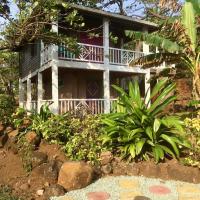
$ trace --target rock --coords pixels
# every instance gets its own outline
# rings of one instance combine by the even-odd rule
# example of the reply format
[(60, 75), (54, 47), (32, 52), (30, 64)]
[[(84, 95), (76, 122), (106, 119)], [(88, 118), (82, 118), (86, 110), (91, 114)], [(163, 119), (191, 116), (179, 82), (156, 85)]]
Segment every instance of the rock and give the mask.
[(2, 124), (0, 124), (0, 133), (3, 133), (5, 129), (5, 126)]
[(33, 152), (32, 155), (32, 159), (31, 160), (32, 166), (33, 168), (47, 162), (48, 157), (47, 154), (46, 154), (42, 152)]
[(113, 157), (112, 153), (109, 151), (105, 152), (102, 152), (100, 156), (100, 161), (101, 165), (106, 165), (112, 161)]
[(65, 189), (61, 186), (57, 184), (53, 185), (49, 186), (51, 187), (45, 188), (45, 190), (44, 195), (45, 199), (50, 199), (50, 197), (61, 196), (63, 196), (65, 193)]
[(29, 131), (25, 136), (27, 142), (30, 144), (35, 146), (39, 146), (39, 145), (41, 141), (41, 140), (40, 136), (37, 135), (35, 131)]
[(0, 148), (3, 148), (8, 140), (8, 135), (9, 134), (5, 133), (1, 136), (0, 137)]
[(92, 182), (94, 174), (93, 168), (89, 165), (84, 162), (65, 162), (62, 166), (60, 171), (59, 174), (58, 180), (58, 184), (64, 187), (67, 191), (72, 190), (83, 188), (90, 184)]
[(8, 137), (11, 138), (16, 138), (19, 133), (19, 131), (17, 130), (13, 130), (9, 132), (6, 133), (8, 133)]
[(44, 194), (44, 190), (42, 189), (38, 190), (37, 190), (36, 194), (39, 196), (42, 196)]
[(13, 128), (10, 126), (8, 126), (5, 130), (6, 133), (9, 133), (13, 131)]
[(16, 142), (17, 141), (14, 141), (10, 139), (9, 139), (7, 147), (8, 149), (9, 150), (13, 152), (13, 154), (18, 154), (18, 146)]
[(29, 189), (30, 185), (27, 183), (22, 184), (19, 188), (20, 190), (27, 191)]
[(32, 172), (34, 175), (35, 173), (37, 177), (38, 176), (45, 177), (48, 182), (53, 183), (57, 182), (58, 176), (58, 171), (56, 166), (52, 165), (52, 163), (45, 163), (41, 164), (41, 165), (34, 168)]
[(183, 166), (179, 164), (179, 165), (175, 167), (172, 165), (168, 165), (167, 168), (168, 175), (170, 179), (178, 180), (182, 181), (189, 182), (197, 183), (200, 178), (200, 177), (199, 169), (197, 168), (192, 168), (191, 170), (191, 167)]
[(109, 162), (108, 164), (101, 167), (101, 171), (106, 175), (111, 174), (113, 170), (112, 166)]

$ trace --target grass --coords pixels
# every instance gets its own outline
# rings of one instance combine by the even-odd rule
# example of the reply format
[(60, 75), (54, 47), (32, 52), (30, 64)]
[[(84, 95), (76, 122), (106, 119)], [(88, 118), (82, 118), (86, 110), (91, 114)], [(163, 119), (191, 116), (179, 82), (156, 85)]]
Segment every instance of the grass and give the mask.
[(0, 200), (23, 200), (19, 198), (12, 195), (12, 191), (10, 187), (8, 186), (0, 186)]

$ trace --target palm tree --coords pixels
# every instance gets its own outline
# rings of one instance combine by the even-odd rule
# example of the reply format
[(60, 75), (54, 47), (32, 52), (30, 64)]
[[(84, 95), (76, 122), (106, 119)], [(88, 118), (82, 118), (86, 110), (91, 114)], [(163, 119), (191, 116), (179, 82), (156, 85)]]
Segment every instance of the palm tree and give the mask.
[(193, 98), (196, 100), (200, 100), (200, 40), (198, 37), (199, 34), (198, 31), (200, 27), (200, 0), (186, 0), (184, 4), (182, 9), (181, 16), (177, 19), (172, 18), (163, 24), (157, 32), (151, 33), (145, 33), (129, 31), (126, 31), (126, 35), (131, 38), (135, 40), (141, 40), (145, 42), (150, 45), (155, 46), (163, 50), (161, 51), (163, 52), (150, 54), (131, 62), (129, 66), (141, 65), (145, 68), (155, 67), (160, 65), (164, 62), (167, 64), (176, 64), (180, 63), (185, 66), (192, 76), (193, 80)]

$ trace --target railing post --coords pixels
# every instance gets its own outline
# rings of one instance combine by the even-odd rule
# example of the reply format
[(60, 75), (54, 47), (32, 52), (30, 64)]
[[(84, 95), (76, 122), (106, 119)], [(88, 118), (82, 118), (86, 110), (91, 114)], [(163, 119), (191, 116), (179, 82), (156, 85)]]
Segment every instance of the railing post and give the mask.
[(42, 72), (38, 72), (38, 77), (37, 92), (38, 98), (36, 99), (38, 99), (37, 104), (37, 108), (38, 114), (40, 112), (40, 108), (42, 104), (43, 96), (43, 81)]
[(31, 92), (32, 94), (31, 89), (32, 91), (31, 84), (31, 78), (27, 78), (27, 105), (26, 106), (27, 110), (31, 110), (32, 109), (31, 106), (31, 102), (32, 98), (31, 95), (32, 95)]
[(110, 73), (108, 69), (104, 71), (103, 74), (103, 78), (104, 94), (104, 100), (105, 98), (104, 105), (104, 113), (109, 113), (110, 111)]
[(19, 105), (20, 107), (24, 107), (24, 85), (21, 78), (19, 78)]
[(104, 53), (104, 64), (107, 65), (109, 64), (109, 20), (106, 18), (104, 18), (103, 21), (103, 37)]

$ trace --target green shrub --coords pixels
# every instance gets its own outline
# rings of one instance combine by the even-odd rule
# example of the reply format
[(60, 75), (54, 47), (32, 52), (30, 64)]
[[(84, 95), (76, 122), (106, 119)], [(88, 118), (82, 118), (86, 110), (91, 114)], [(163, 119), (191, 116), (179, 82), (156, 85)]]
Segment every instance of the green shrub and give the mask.
[(71, 135), (69, 136), (68, 141), (65, 146), (64, 148), (67, 155), (67, 156), (73, 160), (82, 160), (89, 161), (94, 164), (94, 163), (98, 163), (100, 153), (106, 149), (102, 147), (102, 143), (100, 139), (99, 138), (101, 134), (102, 130), (102, 128), (100, 122), (100, 117), (96, 116), (88, 115), (81, 118), (73, 118), (71, 119), (70, 128)]
[(187, 150), (187, 157), (183, 159), (184, 164), (192, 166), (196, 166), (200, 168), (200, 112), (198, 112), (196, 117), (190, 118), (185, 118), (184, 123), (187, 135), (187, 137), (191, 144), (191, 150), (190, 148), (188, 152)]
[(102, 121), (105, 127), (104, 131), (105, 133), (102, 138), (104, 144), (109, 145), (125, 158), (134, 159), (149, 159), (149, 157), (154, 157), (155, 161), (163, 160), (165, 156), (175, 157), (178, 158), (180, 154), (180, 148), (190, 146), (186, 139), (180, 134), (183, 133), (182, 123), (177, 116), (169, 116), (162, 114), (164, 109), (172, 102), (175, 100), (175, 96), (171, 95), (174, 90), (175, 86), (174, 84), (170, 84), (167, 79), (160, 80), (153, 89), (148, 102), (147, 101), (147, 93), (144, 99), (141, 98), (139, 87), (137, 82), (129, 84), (129, 90), (127, 94), (121, 87), (113, 86), (119, 94), (118, 104), (121, 108), (121, 112), (105, 115), (105, 117)]
[(15, 111), (15, 107), (16, 105), (14, 100), (11, 96), (3, 94), (0, 94), (0, 121), (5, 124), (10, 123), (11, 121), (11, 117), (14, 111)]

